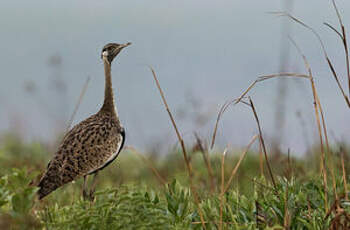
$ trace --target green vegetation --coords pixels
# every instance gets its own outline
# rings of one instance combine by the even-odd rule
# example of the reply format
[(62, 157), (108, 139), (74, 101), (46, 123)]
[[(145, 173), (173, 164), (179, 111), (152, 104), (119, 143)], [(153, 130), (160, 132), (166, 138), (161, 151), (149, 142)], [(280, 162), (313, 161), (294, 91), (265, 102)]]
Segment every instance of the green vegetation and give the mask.
[[(37, 201), (35, 197), (36, 188), (29, 185), (38, 178), (39, 172), (43, 170), (50, 155), (47, 148), (38, 143), (26, 144), (12, 136), (4, 138), (0, 152), (1, 161), (0, 188), (0, 229), (203, 229), (199, 211), (203, 216), (206, 229), (218, 229), (222, 218), (222, 229), (282, 229), (287, 226), (291, 229), (327, 229), (333, 224), (347, 226), (349, 216), (350, 204), (345, 197), (344, 185), (341, 170), (337, 170), (336, 178), (338, 199), (336, 199), (330, 177), (326, 193), (318, 165), (311, 163), (321, 155), (300, 159), (289, 158), (284, 154), (270, 158), (276, 182), (276, 190), (270, 181), (265, 166), (263, 170), (266, 178), (261, 174), (258, 154), (249, 151), (239, 168), (229, 189), (221, 197), (221, 167), (222, 154), (211, 154), (210, 159), (212, 165), (215, 189), (211, 192), (208, 172), (201, 151), (194, 151), (189, 154), (194, 173), (194, 183), (199, 199), (197, 203), (190, 186), (184, 163), (179, 151), (160, 157), (152, 156), (152, 163), (134, 151), (124, 151), (115, 163), (103, 171), (94, 202), (84, 201), (81, 196), (81, 181), (60, 188), (41, 202)], [(233, 151), (226, 154), (224, 165), (225, 185), (227, 184), (230, 175), (238, 160), (237, 153), (242, 151)], [(336, 154), (334, 160), (338, 162), (336, 168), (341, 169), (341, 158)], [(165, 184), (153, 173), (151, 166), (167, 184)], [(327, 204), (325, 204), (325, 194), (327, 194)]]

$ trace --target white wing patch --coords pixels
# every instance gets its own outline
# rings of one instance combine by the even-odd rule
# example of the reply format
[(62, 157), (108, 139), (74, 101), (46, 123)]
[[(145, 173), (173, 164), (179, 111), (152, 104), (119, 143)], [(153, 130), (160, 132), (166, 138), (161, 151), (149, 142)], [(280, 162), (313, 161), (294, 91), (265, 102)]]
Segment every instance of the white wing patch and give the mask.
[(124, 136), (120, 135), (120, 141), (118, 142), (117, 151), (112, 154), (107, 160), (104, 164), (97, 168), (89, 171), (87, 174), (90, 174), (94, 172), (99, 170), (99, 169), (103, 168), (112, 161), (116, 158), (119, 153), (121, 149), (120, 149), (123, 142), (123, 137)]

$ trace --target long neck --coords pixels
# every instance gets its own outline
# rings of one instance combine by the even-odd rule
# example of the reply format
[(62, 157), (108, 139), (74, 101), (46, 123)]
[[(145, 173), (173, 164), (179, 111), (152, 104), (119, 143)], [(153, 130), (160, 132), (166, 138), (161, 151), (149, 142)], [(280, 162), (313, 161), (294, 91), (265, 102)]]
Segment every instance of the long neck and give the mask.
[(101, 109), (103, 111), (112, 113), (113, 115), (117, 115), (117, 113), (115, 109), (114, 100), (113, 90), (112, 88), (111, 69), (111, 65), (107, 60), (103, 59), (104, 64), (105, 78), (105, 90), (104, 101), (103, 105)]

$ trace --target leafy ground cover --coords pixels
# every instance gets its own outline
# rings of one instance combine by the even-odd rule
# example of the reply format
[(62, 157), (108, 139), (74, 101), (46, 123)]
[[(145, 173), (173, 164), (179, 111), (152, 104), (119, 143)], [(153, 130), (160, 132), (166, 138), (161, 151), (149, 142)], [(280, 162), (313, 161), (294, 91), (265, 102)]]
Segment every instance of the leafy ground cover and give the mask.
[[(214, 180), (214, 190), (212, 190), (207, 168), (201, 152), (193, 152), (189, 154), (194, 173), (194, 186), (199, 200), (195, 198), (188, 179), (183, 161), (179, 152), (175, 152), (162, 157), (154, 157), (151, 164), (165, 183), (160, 181), (145, 160), (147, 156), (142, 157), (130, 150), (123, 153), (118, 161), (103, 173), (103, 180), (100, 181), (94, 202), (84, 201), (81, 196), (81, 181), (77, 181), (58, 190), (41, 202), (36, 201), (36, 188), (30, 184), (44, 167), (49, 156), (47, 148), (38, 143), (26, 144), (12, 137), (7, 139), (0, 151), (1, 164), (0, 195), (0, 229), (205, 229), (327, 229), (331, 228), (338, 229), (350, 227), (348, 223), (350, 204), (347, 199), (341, 170), (336, 174), (336, 194), (334, 192), (331, 178), (325, 189), (321, 174), (317, 165), (311, 163), (319, 156), (297, 159), (282, 155), (271, 158), (276, 188), (267, 175), (267, 169), (261, 174), (259, 163), (259, 154), (249, 152), (241, 164), (233, 181), (225, 193), (221, 192), (222, 171), (224, 176), (224, 184), (228, 185), (229, 177), (238, 162), (238, 150), (226, 153), (224, 165), (222, 169), (222, 153), (210, 155)], [(17, 159), (25, 159), (25, 153), (30, 153), (32, 157), (22, 161)], [(341, 158), (337, 156), (338, 165), (341, 169)]]

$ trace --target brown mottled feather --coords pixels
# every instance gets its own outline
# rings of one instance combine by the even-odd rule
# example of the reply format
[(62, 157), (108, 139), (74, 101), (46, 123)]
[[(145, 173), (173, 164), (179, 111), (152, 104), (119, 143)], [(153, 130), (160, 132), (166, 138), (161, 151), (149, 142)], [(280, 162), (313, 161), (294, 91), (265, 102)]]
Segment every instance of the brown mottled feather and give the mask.
[(101, 169), (112, 155), (121, 150), (124, 139), (124, 130), (117, 118), (111, 114), (101, 111), (90, 117), (73, 127), (65, 136), (61, 145), (48, 166), (47, 171), (39, 183), (40, 189), (38, 193), (40, 199), (47, 195), (59, 187), (76, 179), (82, 176), (93, 173)]

